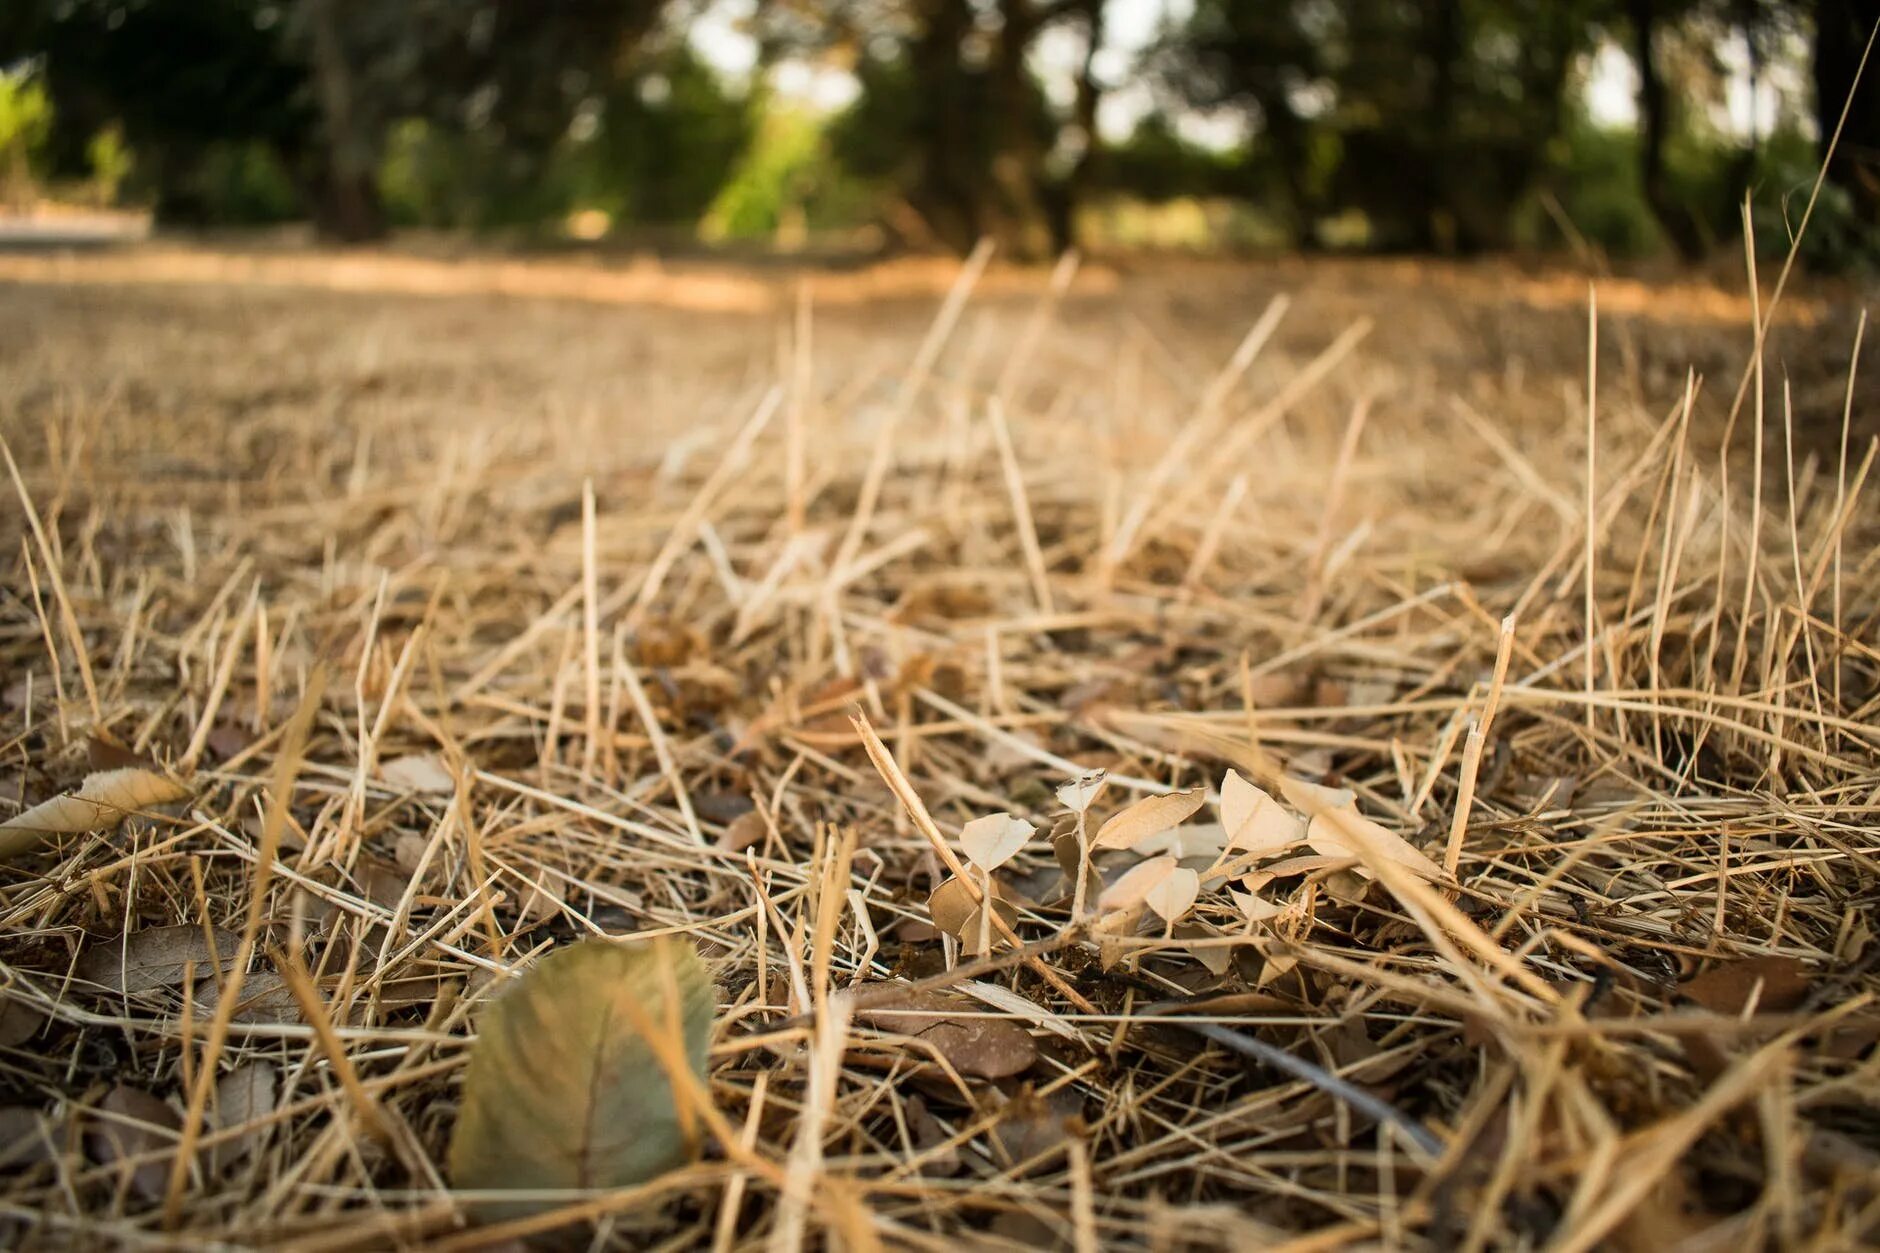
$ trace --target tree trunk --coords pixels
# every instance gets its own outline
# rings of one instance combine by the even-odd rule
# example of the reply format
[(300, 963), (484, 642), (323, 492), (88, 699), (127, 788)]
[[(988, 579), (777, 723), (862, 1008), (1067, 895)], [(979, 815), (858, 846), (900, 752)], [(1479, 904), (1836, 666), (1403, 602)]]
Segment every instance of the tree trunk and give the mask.
[(1627, 0), (1634, 42), (1634, 58), (1639, 76), (1638, 104), (1640, 117), (1640, 170), (1645, 198), (1659, 225), (1686, 260), (1700, 260), (1703, 250), (1702, 239), (1691, 216), (1677, 204), (1670, 187), (1664, 160), (1670, 124), (1670, 103), (1656, 54), (1656, 0)]
[(317, 232), (342, 242), (355, 243), (382, 238), (388, 230), (376, 185), (377, 141), (365, 131), (354, 105), (352, 79), (340, 33), (342, 19), (337, 12), (338, 0), (311, 0), (307, 7), (315, 86), (323, 122), (324, 146), (309, 182), (310, 209)]
[(1852, 196), (1858, 219), (1870, 225), (1880, 221), (1880, 80), (1880, 56), (1870, 59), (1863, 74), (1859, 69), (1863, 53), (1880, 19), (1880, 0), (1817, 0), (1813, 71), (1819, 155), (1824, 159), (1851, 95), (1853, 102), (1828, 169), (1829, 180)]

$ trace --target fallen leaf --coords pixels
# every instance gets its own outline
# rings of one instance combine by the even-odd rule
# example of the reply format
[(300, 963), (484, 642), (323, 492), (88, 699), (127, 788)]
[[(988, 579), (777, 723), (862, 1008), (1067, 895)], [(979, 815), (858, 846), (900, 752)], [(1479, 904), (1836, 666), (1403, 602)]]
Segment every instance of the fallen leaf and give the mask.
[[(530, 968), (485, 1011), (464, 1079), (461, 1109), (448, 1153), (452, 1182), (461, 1189), (583, 1189), (632, 1187), (684, 1163), (694, 1151), (695, 1116), (682, 1117), (671, 1080), (641, 1028), (659, 1032), (676, 1022), (685, 1063), (702, 1082), (717, 994), (706, 968), (692, 947), (671, 941), (628, 946), (594, 938), (557, 950)], [(551, 1201), (520, 1201), (486, 1207), (493, 1213), (514, 1217), (553, 1207)]]
[(1256, 894), (1229, 889), (1229, 895), (1243, 915), (1250, 922), (1258, 923), (1270, 920), (1284, 912), (1283, 907), (1260, 897)]
[(1165, 856), (1143, 861), (1126, 872), (1103, 891), (1098, 900), (1098, 909), (1104, 913), (1126, 911), (1145, 904), (1149, 893), (1180, 868), (1176, 858)]
[(115, 994), (138, 994), (184, 983), (185, 967), (193, 962), (197, 984), (213, 986), (217, 980), (211, 962), (219, 962), (222, 974), (230, 969), (240, 941), (236, 935), (220, 928), (213, 929), (214, 958), (204, 928), (195, 924), (179, 924), (136, 931), (116, 941), (94, 944), (81, 955), (74, 972), (76, 978)]
[(30, 1165), (54, 1160), (57, 1149), (55, 1125), (40, 1111), (23, 1106), (0, 1107), (0, 1168)]
[[(1058, 1148), (1074, 1133), (1081, 1121), (1084, 1099), (1074, 1087), (1062, 1087), (1042, 1097), (1027, 1088), (1002, 1107), (991, 1137), (1011, 1164), (1020, 1165)], [(1037, 1247), (1052, 1247), (1056, 1240), (1038, 1242)]]
[(1178, 865), (1144, 894), (1144, 902), (1167, 922), (1177, 921), (1192, 908), (1199, 891), (1199, 877), (1196, 871)]
[[(303, 1021), (302, 1010), (283, 976), (273, 971), (257, 971), (244, 976), (237, 1004), (231, 1014), (231, 1021), (249, 1024), (297, 1024)], [(199, 986), (197, 1001), (205, 1016), (212, 1016), (220, 1005), (222, 988), (213, 981), (205, 980)]]
[(1799, 1008), (1805, 1000), (1810, 986), (1808, 967), (1796, 959), (1778, 956), (1764, 956), (1722, 963), (1683, 984), (1680, 989), (1681, 994), (1714, 1013), (1738, 1016), (1754, 1002), (1757, 1012), (1786, 1013)]
[(718, 842), (720, 848), (735, 853), (761, 844), (767, 839), (769, 828), (761, 813), (753, 809), (732, 820), (726, 827)]
[(442, 759), (437, 754), (421, 754), (394, 759), (381, 765), (379, 771), (381, 780), (396, 791), (433, 795), (450, 795), (456, 791), (455, 779)]
[(1218, 858), (1226, 847), (1226, 831), (1220, 824), (1202, 823), (1181, 826), (1150, 837), (1135, 845), (1131, 851), (1143, 857), (1165, 855), (1173, 856), (1180, 860), (1195, 858), (1213, 860)]
[(918, 1038), (931, 1045), (960, 1074), (991, 1079), (1006, 1078), (1024, 1071), (1037, 1059), (1037, 1046), (1027, 1031), (1009, 1020), (986, 1016), (967, 1000), (938, 993), (911, 990), (904, 992), (888, 991), (885, 999), (856, 1010), (856, 1020), (880, 1030)]
[(278, 1107), (280, 1073), (274, 1065), (264, 1060), (242, 1063), (219, 1078), (215, 1086), (214, 1125), (220, 1132), (242, 1129), (239, 1134), (213, 1145), (209, 1150), (211, 1171), (219, 1171), (240, 1161), (258, 1150), (265, 1142), (269, 1133), (268, 1120)]
[(1306, 835), (1305, 824), (1286, 810), (1265, 791), (1230, 769), (1222, 781), (1220, 810), (1229, 848), (1248, 853), (1277, 852), (1304, 839)]
[(151, 771), (159, 770), (158, 763), (149, 756), (137, 752), (94, 732), (87, 739), (87, 763), (90, 770), (95, 772), (112, 771), (128, 767)]
[(1380, 857), (1391, 860), (1430, 880), (1442, 877), (1442, 869), (1403, 838), (1362, 815), (1357, 811), (1355, 794), (1348, 790), (1329, 788), (1288, 778), (1281, 781), (1288, 802), (1310, 815), (1306, 839), (1311, 848), (1324, 856), (1356, 858), (1359, 872), (1367, 878), (1374, 877), (1373, 861)]
[(1152, 836), (1176, 826), (1198, 811), (1205, 799), (1205, 788), (1196, 788), (1188, 791), (1148, 797), (1138, 801), (1115, 814), (1100, 827), (1093, 844), (1093, 848), (1106, 849), (1112, 848), (1127, 849)]
[[(169, 1155), (162, 1152), (167, 1148), (173, 1150), (182, 1123), (170, 1106), (146, 1091), (120, 1083), (105, 1096), (98, 1108), (86, 1137), (89, 1153), (101, 1166), (118, 1166), (121, 1180), (127, 1172), (130, 1189), (149, 1202), (163, 1198), (170, 1171)], [(129, 1159), (144, 1159), (133, 1163)]]
[(976, 819), (964, 825), (960, 833), (959, 842), (968, 859), (984, 870), (993, 871), (1012, 859), (1036, 831), (1034, 826), (1007, 813), (1002, 813)]
[(0, 860), (30, 852), (53, 837), (94, 832), (115, 827), (126, 815), (189, 799), (193, 792), (181, 784), (149, 770), (130, 767), (88, 774), (77, 793), (52, 798), (0, 824)]
[(33, 1006), (20, 1000), (0, 1000), (0, 1047), (13, 1048), (23, 1045), (33, 1038), (47, 1021), (47, 1016)]
[[(980, 928), (979, 905), (964, 880), (950, 877), (941, 883), (929, 897), (928, 907), (935, 926), (945, 932), (963, 940), (976, 941)], [(1005, 920), (1009, 927), (1017, 922), (1017, 907), (1005, 899), (995, 879), (992, 890), (996, 914)]]
[[(1188, 950), (1189, 954), (1212, 974), (1218, 977), (1225, 975), (1233, 963), (1233, 950), (1225, 945), (1209, 944), (1197, 944)], [(1185, 923), (1172, 928), (1175, 939), (1190, 941), (1200, 941), (1218, 938), (1218, 933), (1210, 928), (1192, 923)]]
[(1055, 792), (1061, 804), (1075, 813), (1084, 813), (1107, 783), (1107, 773), (1102, 770), (1096, 770), (1058, 787)]

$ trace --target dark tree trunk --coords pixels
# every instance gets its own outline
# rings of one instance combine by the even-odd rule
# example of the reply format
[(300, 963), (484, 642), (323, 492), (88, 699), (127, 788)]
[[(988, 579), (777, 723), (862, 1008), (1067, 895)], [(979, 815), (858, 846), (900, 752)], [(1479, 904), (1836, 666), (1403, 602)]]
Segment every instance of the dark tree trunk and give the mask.
[(1880, 56), (1869, 60), (1865, 72), (1860, 71), (1861, 58), (1880, 18), (1880, 0), (1817, 0), (1813, 68), (1819, 152), (1824, 159), (1845, 107), (1846, 121), (1828, 169), (1828, 178), (1853, 198), (1859, 219), (1871, 225), (1880, 221), (1880, 82)]
[(307, 181), (310, 211), (318, 233), (349, 244), (382, 238), (388, 231), (376, 184), (378, 142), (368, 134), (354, 105), (351, 72), (340, 33), (342, 18), (337, 11), (339, 0), (311, 0), (309, 7), (313, 77), (321, 114), (324, 146)]
[(1640, 171), (1645, 198), (1659, 224), (1683, 257), (1689, 260), (1700, 259), (1703, 252), (1703, 240), (1688, 210), (1678, 205), (1670, 187), (1665, 162), (1665, 150), (1671, 122), (1670, 102), (1656, 53), (1656, 0), (1627, 0), (1634, 43), (1634, 58), (1639, 76), (1640, 150)]
[(1083, 146), (1070, 167), (1048, 198), (1049, 224), (1053, 253), (1061, 254), (1077, 245), (1075, 215), (1089, 188), (1092, 173), (1098, 164), (1099, 138), (1097, 130), (1097, 113), (1101, 92), (1095, 76), (1095, 61), (1104, 36), (1104, 0), (1077, 0), (1075, 7), (1085, 27), (1087, 43), (1077, 79), (1072, 124), (1081, 135)]

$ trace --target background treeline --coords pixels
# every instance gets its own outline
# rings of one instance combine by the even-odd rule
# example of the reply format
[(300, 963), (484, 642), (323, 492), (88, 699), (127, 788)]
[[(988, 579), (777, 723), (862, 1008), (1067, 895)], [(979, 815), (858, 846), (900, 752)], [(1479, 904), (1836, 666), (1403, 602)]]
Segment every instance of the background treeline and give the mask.
[[(1173, 6), (1155, 41), (1122, 57), (1103, 38), (1121, 0), (760, 0), (737, 14), (759, 51), (756, 71), (727, 78), (685, 35), (703, 0), (5, 0), (0, 19), (0, 193), (150, 206), (162, 223), (203, 227), (308, 220), (337, 240), (369, 240), (401, 225), (559, 236), (802, 242), (832, 233), (959, 249), (988, 234), (1012, 253), (1039, 257), (1070, 243), (1465, 251), (1591, 244), (1617, 256), (1671, 251), (1694, 259), (1739, 241), (1746, 193), (1773, 247), (1795, 226), (1880, 14), (1880, 0), (1198, 0)], [(1833, 266), (1871, 262), (1880, 238), (1880, 88), (1869, 82), (1853, 98), (1810, 239), (1812, 260)], [(1748, 131), (1718, 124), (1730, 76), (1765, 82), (1775, 65), (1803, 66), (1806, 78)], [(1636, 123), (1601, 126), (1587, 105), (1595, 60), (1624, 55), (1633, 67)], [(777, 71), (851, 82), (846, 105), (823, 109), (777, 87)], [(1127, 138), (1099, 139), (1103, 100), (1120, 91), (1147, 105)]]

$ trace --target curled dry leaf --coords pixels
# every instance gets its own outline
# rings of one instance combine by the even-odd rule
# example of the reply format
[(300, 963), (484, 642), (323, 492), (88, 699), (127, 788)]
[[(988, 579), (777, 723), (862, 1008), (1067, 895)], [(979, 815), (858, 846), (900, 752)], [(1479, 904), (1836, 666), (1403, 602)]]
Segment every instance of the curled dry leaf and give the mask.
[(1098, 910), (1104, 914), (1133, 910), (1145, 904), (1150, 893), (1180, 868), (1176, 858), (1164, 856), (1143, 861), (1126, 872), (1104, 890), (1098, 898)]
[(102, 831), (116, 826), (127, 815), (186, 800), (193, 794), (190, 789), (158, 773), (134, 766), (88, 774), (77, 793), (52, 798), (0, 824), (0, 859), (26, 854), (53, 837)]
[[(249, 1024), (297, 1024), (303, 1021), (303, 1013), (285, 978), (276, 972), (263, 970), (250, 973), (244, 977), (236, 1005), (231, 1014), (231, 1021)], [(212, 1016), (220, 1006), (222, 986), (206, 980), (199, 984), (197, 1001), (205, 1018)]]
[(379, 767), (380, 779), (392, 789), (403, 792), (433, 795), (449, 795), (455, 792), (455, 779), (444, 761), (436, 754), (422, 754), (398, 758), (387, 762)]
[(962, 998), (911, 989), (905, 992), (892, 992), (855, 1013), (856, 1020), (880, 1030), (919, 1038), (931, 1046), (960, 1074), (991, 1079), (1007, 1078), (1026, 1070), (1037, 1058), (1037, 1046), (1025, 1029), (1008, 1020), (984, 1015), (984, 1011)]
[(171, 1107), (146, 1091), (120, 1083), (102, 1099), (85, 1139), (92, 1159), (105, 1166), (118, 1166), (121, 1175), (127, 1172), (129, 1188), (148, 1202), (163, 1198), (170, 1170), (169, 1160), (180, 1129), (180, 1119)]
[[(462, 1189), (579, 1189), (631, 1187), (684, 1163), (693, 1153), (696, 1118), (687, 1115), (657, 1052), (641, 1029), (659, 1033), (676, 1021), (680, 1038), (673, 1042), (693, 1074), (702, 1080), (716, 996), (708, 971), (693, 949), (675, 942), (629, 945), (591, 939), (550, 953), (495, 999), (483, 1017), (464, 1080), (462, 1106), (450, 1145), (451, 1178)], [(551, 1204), (535, 1200), (488, 1207), (505, 1216), (538, 1212)]]
[(194, 965), (196, 984), (212, 986), (218, 981), (211, 963), (219, 963), (221, 974), (229, 970), (240, 942), (235, 934), (217, 927), (208, 933), (198, 924), (180, 924), (133, 932), (119, 940), (97, 943), (87, 948), (76, 965), (74, 978), (112, 993), (139, 994), (184, 983), (186, 966)]
[(1356, 858), (1359, 871), (1366, 878), (1374, 877), (1373, 863), (1380, 857), (1397, 863), (1427, 879), (1441, 878), (1441, 868), (1404, 839), (1357, 812), (1355, 794), (1345, 789), (1334, 789), (1286, 778), (1281, 782), (1288, 801), (1310, 815), (1306, 842), (1317, 852), (1326, 856)]
[(1107, 773), (1102, 770), (1096, 770), (1058, 787), (1055, 792), (1059, 800), (1065, 807), (1075, 813), (1086, 812), (1107, 783)]
[(1111, 817), (1099, 830), (1092, 846), (1101, 849), (1127, 849), (1154, 835), (1179, 825), (1199, 810), (1205, 799), (1205, 788), (1196, 788), (1188, 791), (1148, 797), (1134, 803)]
[(1267, 793), (1230, 769), (1222, 781), (1220, 810), (1228, 847), (1244, 853), (1277, 852), (1304, 839), (1306, 835), (1305, 824), (1286, 810)]
[(960, 833), (959, 842), (968, 859), (984, 870), (994, 870), (1011, 860), (1036, 831), (1034, 826), (1007, 813), (1002, 813), (979, 818), (965, 824)]
[(1194, 905), (1199, 889), (1199, 876), (1195, 870), (1183, 867), (1178, 864), (1144, 894), (1143, 901), (1165, 921), (1174, 922), (1184, 916)]

